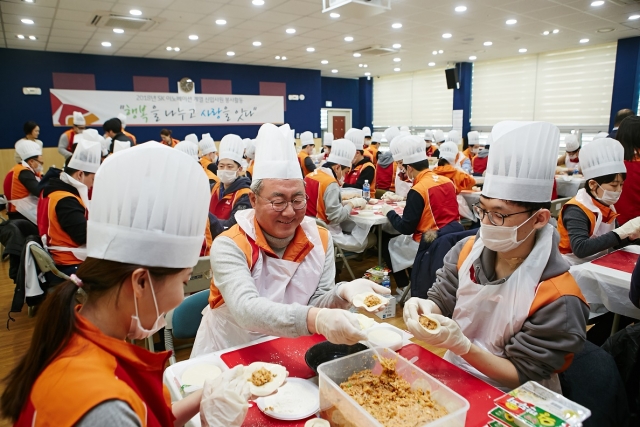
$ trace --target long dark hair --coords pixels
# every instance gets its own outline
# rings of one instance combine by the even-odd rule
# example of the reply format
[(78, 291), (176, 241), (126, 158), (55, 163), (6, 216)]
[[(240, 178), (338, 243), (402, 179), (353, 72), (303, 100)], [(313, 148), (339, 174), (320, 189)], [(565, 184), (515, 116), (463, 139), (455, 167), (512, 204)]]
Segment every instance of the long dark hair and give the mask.
[(624, 160), (631, 161), (634, 159), (640, 147), (640, 117), (636, 116), (629, 116), (622, 121), (616, 135), (616, 139), (624, 146)]
[[(77, 331), (75, 307), (78, 302), (78, 286), (69, 280), (57, 286), (53, 294), (48, 296), (38, 313), (35, 327), (30, 346), (25, 355), (17, 365), (3, 380), (6, 387), (0, 399), (0, 411), (3, 417), (16, 422), (29, 397), (33, 385), (40, 374), (62, 351)], [(92, 258), (87, 258), (76, 273), (84, 282), (82, 290), (86, 293), (86, 298), (95, 298), (117, 287), (119, 292), (124, 281), (138, 268), (146, 268), (154, 278), (158, 279), (179, 273), (182, 269), (174, 268), (153, 268)]]

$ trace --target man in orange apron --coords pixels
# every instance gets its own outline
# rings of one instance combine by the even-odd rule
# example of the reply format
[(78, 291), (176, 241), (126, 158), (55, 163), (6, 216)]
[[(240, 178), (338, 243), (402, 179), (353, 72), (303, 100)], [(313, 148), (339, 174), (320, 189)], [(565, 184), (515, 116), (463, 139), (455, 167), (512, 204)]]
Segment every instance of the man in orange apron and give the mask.
[(301, 150), (298, 154), (298, 160), (304, 177), (305, 176), (314, 171), (316, 167), (311, 156), (314, 150), (315, 144), (312, 132), (307, 131), (300, 134), (301, 146), (302, 146)]
[(375, 198), (375, 167), (371, 161), (365, 156), (364, 147), (364, 133), (359, 129), (352, 128), (347, 131), (344, 138), (353, 142), (356, 148), (356, 154), (352, 162), (352, 168), (350, 172), (345, 178), (345, 182), (342, 188), (355, 188), (362, 189), (365, 181), (369, 181), (371, 198)]
[(381, 132), (374, 132), (371, 137), (369, 149), (372, 155), (372, 159), (373, 163), (377, 166), (379, 154), (379, 145), (381, 142), (383, 137), (383, 133)]
[(43, 169), (42, 148), (34, 141), (23, 139), (16, 143), (15, 148), (19, 156), (23, 159), (21, 163), (15, 165), (6, 176), (4, 182), (4, 190), (5, 196), (9, 203), (7, 209), (9, 219), (26, 219), (37, 225), (37, 205), (39, 193), (39, 183), (41, 179)]
[(305, 216), (307, 202), (302, 174), (293, 145), (290, 140), (288, 126), (279, 128), (272, 124), (264, 124), (256, 137), (256, 158), (250, 200), (253, 207), (236, 213), (237, 224), (225, 231), (215, 239), (211, 251), (212, 279), (209, 306), (205, 308), (191, 356), (195, 356), (246, 343), (266, 335), (294, 337), (319, 333), (336, 344), (353, 344), (366, 338), (355, 316), (347, 310), (356, 294), (370, 291), (389, 295), (389, 291), (365, 279), (335, 285), (335, 264), (332, 239), (328, 231), (316, 225), (315, 220)]
[(463, 151), (463, 155), (472, 161), (479, 151), (480, 147), (479, 132), (477, 131), (470, 131), (467, 135), (468, 148)]
[[(492, 129), (493, 141), (491, 154), (481, 198), (474, 210), (481, 223), (479, 235), (461, 241), (445, 256), (443, 268), (438, 272), (436, 281), (428, 293), (428, 299), (411, 298), (405, 305), (403, 314), (408, 328), (416, 338), (436, 347), (448, 349), (445, 359), (490, 384), (503, 390), (511, 390), (532, 379), (559, 393), (561, 389), (557, 374), (567, 369), (576, 353), (580, 352), (586, 339), (586, 325), (589, 309), (584, 297), (559, 252), (557, 232), (549, 222), (551, 197), (560, 133), (558, 127), (546, 122), (500, 122)], [(419, 324), (421, 314), (439, 323), (435, 330), (428, 331)]]
[(470, 190), (475, 184), (475, 179), (470, 175), (461, 169), (455, 167), (456, 161), (462, 154), (460, 153), (456, 144), (452, 142), (445, 142), (440, 147), (440, 158), (437, 166), (432, 171), (438, 175), (449, 178), (454, 184), (456, 188), (456, 194), (460, 194), (461, 191), (466, 190)]
[(72, 154), (73, 141), (75, 135), (82, 133), (82, 131), (86, 129), (86, 121), (82, 113), (73, 111), (73, 123), (72, 128), (64, 132), (61, 136), (58, 143), (58, 152), (66, 159), (70, 158)]

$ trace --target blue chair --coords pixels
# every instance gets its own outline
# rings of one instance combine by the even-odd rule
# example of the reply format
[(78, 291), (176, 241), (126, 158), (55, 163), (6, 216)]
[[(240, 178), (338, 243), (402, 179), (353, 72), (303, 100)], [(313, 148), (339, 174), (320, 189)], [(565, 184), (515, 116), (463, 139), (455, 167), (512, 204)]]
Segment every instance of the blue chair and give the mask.
[[(177, 307), (166, 315), (167, 326), (165, 328), (165, 349), (175, 351), (169, 360), (171, 365), (176, 363), (175, 350), (173, 343), (173, 338), (182, 339), (186, 339), (195, 338), (198, 329), (202, 319), (202, 311), (208, 304), (209, 290), (203, 290), (185, 298), (183, 302)], [(192, 345), (186, 345), (179, 348), (186, 348)]]

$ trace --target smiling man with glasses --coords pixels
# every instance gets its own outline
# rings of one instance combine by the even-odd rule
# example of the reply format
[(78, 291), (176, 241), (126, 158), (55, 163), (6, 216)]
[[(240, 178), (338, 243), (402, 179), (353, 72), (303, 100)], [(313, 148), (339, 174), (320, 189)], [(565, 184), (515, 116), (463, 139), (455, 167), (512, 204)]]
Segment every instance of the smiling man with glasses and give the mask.
[[(445, 359), (502, 390), (510, 390), (530, 380), (537, 381), (557, 392), (561, 392), (558, 374), (568, 368), (574, 356), (584, 345), (589, 308), (559, 251), (559, 235), (550, 223), (550, 206), (559, 140), (559, 129), (547, 122), (500, 122), (493, 128), (491, 149), (485, 181), (479, 203), (474, 206), (474, 212), (481, 225), (478, 235), (461, 241), (448, 252), (444, 259), (444, 267), (438, 271), (436, 281), (428, 293), (428, 299), (412, 298), (405, 304), (403, 315), (409, 330), (419, 339), (431, 345), (448, 349)], [(441, 326), (435, 331), (427, 331), (418, 323), (421, 314), (438, 321)]]
[(294, 337), (319, 333), (335, 344), (353, 344), (366, 338), (360, 327), (356, 316), (348, 311), (355, 295), (367, 292), (390, 294), (389, 290), (365, 279), (335, 284), (335, 263), (332, 238), (326, 229), (318, 227), (313, 218), (305, 217), (307, 202), (305, 186), (288, 124), (279, 128), (271, 124), (264, 124), (261, 128), (256, 139), (255, 164), (249, 199), (253, 208), (239, 211), (235, 213), (236, 224), (221, 234), (214, 240), (211, 251), (212, 280), (209, 307), (205, 309), (192, 352), (192, 357), (247, 343), (266, 335)]

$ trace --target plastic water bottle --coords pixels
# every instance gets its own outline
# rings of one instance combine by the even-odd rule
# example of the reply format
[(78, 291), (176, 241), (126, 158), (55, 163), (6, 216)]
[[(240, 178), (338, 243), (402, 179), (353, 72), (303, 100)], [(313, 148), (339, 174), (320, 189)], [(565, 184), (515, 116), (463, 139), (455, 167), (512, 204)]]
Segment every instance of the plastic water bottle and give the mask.
[(390, 277), (389, 279), (388, 272), (384, 272), (384, 275), (381, 284), (383, 286), (386, 288), (390, 288), (391, 286)]
[(370, 185), (368, 181), (369, 180), (365, 180), (362, 190), (362, 197), (367, 201), (371, 200), (370, 199)]
[(573, 175), (578, 175), (580, 172), (578, 165), (576, 165), (573, 172)]

